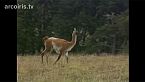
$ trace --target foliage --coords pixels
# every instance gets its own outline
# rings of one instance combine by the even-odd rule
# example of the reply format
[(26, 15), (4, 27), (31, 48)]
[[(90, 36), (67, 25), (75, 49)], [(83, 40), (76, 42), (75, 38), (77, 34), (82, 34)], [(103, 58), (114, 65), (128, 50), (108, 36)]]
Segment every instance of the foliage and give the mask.
[[(76, 27), (79, 32), (77, 44), (72, 51), (76, 52), (97, 53), (111, 52), (112, 53), (124, 52), (128, 51), (128, 27), (129, 29), (128, 20), (128, 11), (128, 0), (18, 0), (19, 5), (20, 4), (30, 4), (34, 6), (34, 8), (30, 10), (25, 10), (19, 9), (17, 12), (17, 52), (18, 54), (31, 53), (35, 53), (40, 52), (40, 50), (43, 46), (42, 37), (46, 35), (51, 36), (60, 37), (58, 38), (63, 38), (70, 41), (71, 39), (71, 34), (74, 27)], [(112, 12), (115, 13), (113, 19), (109, 20), (105, 16), (112, 13)]]
[[(87, 46), (86, 44), (86, 52), (92, 52), (90, 53), (94, 52), (92, 53), (96, 52), (98, 53), (102, 52), (106, 52), (111, 53), (111, 52), (115, 53), (120, 52), (128, 52), (128, 47), (129, 43), (128, 45), (129, 36), (128, 38), (129, 32), (129, 28), (128, 30), (129, 24), (128, 20), (129, 21), (128, 11), (126, 11), (120, 15), (114, 17), (112, 21), (112, 24), (106, 24), (99, 28), (97, 28), (95, 32), (86, 42)], [(87, 49), (88, 46), (91, 49)]]

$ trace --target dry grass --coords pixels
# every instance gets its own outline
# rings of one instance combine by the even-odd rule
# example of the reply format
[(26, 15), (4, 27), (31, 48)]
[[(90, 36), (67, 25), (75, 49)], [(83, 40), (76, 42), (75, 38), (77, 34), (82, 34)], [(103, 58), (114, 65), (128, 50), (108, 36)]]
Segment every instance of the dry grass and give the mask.
[(53, 65), (53, 64), (57, 57), (55, 56), (50, 56), (48, 65), (46, 64), (46, 60), (44, 64), (41, 64), (41, 60), (40, 56), (17, 56), (17, 75), (18, 82), (129, 82), (129, 67), (128, 56), (125, 55), (121, 56), (122, 55), (116, 56), (76, 56), (71, 56), (70, 54), (69, 58), (69, 62), (67, 65), (64, 57), (61, 58), (56, 65)]

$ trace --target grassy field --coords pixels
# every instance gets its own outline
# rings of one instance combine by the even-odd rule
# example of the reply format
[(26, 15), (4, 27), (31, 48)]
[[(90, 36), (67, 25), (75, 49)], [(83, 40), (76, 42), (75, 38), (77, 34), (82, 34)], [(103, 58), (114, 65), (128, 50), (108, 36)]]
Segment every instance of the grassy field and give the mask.
[(129, 82), (129, 59), (127, 55), (120, 56), (122, 55), (116, 56), (96, 56), (92, 55), (88, 56), (78, 56), (80, 55), (74, 56), (70, 54), (69, 59), (69, 63), (67, 64), (65, 59), (66, 58), (62, 56), (62, 57), (55, 66), (54, 64), (53, 66), (54, 61), (56, 60), (57, 56), (50, 56), (48, 65), (47, 65), (45, 60), (44, 64), (41, 64), (41, 60), (40, 56), (17, 56), (17, 81), (20, 82)]

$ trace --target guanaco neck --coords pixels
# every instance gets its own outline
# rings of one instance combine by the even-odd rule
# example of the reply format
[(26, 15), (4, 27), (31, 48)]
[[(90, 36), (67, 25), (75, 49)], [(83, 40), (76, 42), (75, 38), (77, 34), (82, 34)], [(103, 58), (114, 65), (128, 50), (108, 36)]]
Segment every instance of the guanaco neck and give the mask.
[(75, 45), (77, 40), (77, 35), (73, 33), (72, 36), (72, 40), (71, 41), (72, 45)]

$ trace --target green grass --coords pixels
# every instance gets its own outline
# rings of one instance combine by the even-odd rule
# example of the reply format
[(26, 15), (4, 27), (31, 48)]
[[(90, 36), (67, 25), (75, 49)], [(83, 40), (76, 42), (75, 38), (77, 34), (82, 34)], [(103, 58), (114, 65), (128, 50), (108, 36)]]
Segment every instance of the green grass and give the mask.
[(47, 65), (45, 60), (44, 64), (41, 64), (41, 57), (39, 56), (17, 56), (17, 81), (20, 82), (129, 82), (129, 63), (128, 61), (129, 59), (127, 55), (120, 56), (122, 55), (116, 56), (92, 56), (94, 55), (86, 56), (78, 56), (80, 55), (75, 56), (71, 56), (71, 54), (70, 53), (69, 59), (69, 63), (67, 64), (65, 59), (62, 55), (62, 57), (55, 66), (54, 64), (53, 66), (54, 61), (56, 60), (57, 56), (50, 56), (48, 65)]

